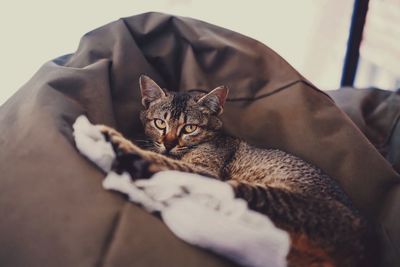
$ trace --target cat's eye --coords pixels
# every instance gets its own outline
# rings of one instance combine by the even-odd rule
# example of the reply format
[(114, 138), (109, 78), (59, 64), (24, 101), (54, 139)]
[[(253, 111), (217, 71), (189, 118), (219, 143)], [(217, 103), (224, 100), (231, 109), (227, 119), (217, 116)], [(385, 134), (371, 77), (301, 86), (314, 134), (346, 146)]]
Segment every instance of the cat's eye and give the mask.
[(154, 124), (158, 129), (163, 130), (166, 128), (166, 122), (164, 120), (158, 119), (154, 119)]
[(192, 124), (188, 124), (186, 125), (185, 125), (183, 129), (185, 131), (183, 132), (189, 134), (194, 132), (197, 128), (197, 126)]

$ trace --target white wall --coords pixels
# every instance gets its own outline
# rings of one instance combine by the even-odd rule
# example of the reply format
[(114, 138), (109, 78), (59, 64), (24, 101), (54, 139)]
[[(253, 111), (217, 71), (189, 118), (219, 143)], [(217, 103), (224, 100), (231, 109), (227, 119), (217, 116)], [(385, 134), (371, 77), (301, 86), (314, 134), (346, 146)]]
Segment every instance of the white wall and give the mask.
[[(28, 80), (43, 63), (63, 54), (74, 52), (82, 35), (91, 30), (116, 19), (149, 11), (158, 11), (197, 18), (234, 30), (263, 42), (279, 53), (308, 78), (323, 88), (338, 86), (338, 74), (340, 73), (341, 55), (347, 33), (347, 23), (352, 1), (344, 0), (250, 0), (244, 1), (222, 0), (155, 0), (149, 1), (141, 0), (117, 1), (71, 0), (65, 1), (35, 0), (33, 1), (10, 1), (0, 3), (0, 50), (1, 54), (0, 69), (0, 105)], [(339, 31), (339, 37), (324, 43), (319, 36), (331, 34)], [(336, 25), (334, 30), (320, 27), (335, 20), (345, 21), (340, 25)], [(331, 50), (326, 48), (336, 43), (340, 45)]]

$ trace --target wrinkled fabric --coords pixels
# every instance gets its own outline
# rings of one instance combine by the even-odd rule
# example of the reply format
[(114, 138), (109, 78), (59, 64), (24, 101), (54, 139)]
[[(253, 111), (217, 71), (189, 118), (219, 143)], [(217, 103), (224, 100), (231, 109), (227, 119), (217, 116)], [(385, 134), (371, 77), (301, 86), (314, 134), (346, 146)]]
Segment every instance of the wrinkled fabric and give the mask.
[(389, 91), (376, 88), (368, 88), (360, 90), (356, 90), (350, 87), (347, 87), (336, 90), (327, 92), (333, 98), (335, 102), (352, 120), (378, 150), (390, 163), (397, 172), (400, 172), (400, 126), (399, 122), (400, 116), (400, 89), (396, 91)]
[(118, 195), (104, 191), (101, 187), (102, 173), (76, 151), (72, 135), (72, 122), (83, 113), (93, 122), (115, 127), (128, 137), (141, 138), (144, 133), (139, 120), (141, 107), (138, 79), (141, 74), (146, 74), (164, 87), (176, 91), (197, 88), (209, 90), (223, 84), (230, 88), (230, 94), (223, 115), (224, 131), (242, 138), (257, 146), (279, 148), (294, 154), (318, 166), (339, 182), (363, 214), (377, 223), (380, 233), (380, 242), (384, 252), (384, 266), (399, 266), (400, 227), (397, 219), (400, 214), (400, 197), (399, 176), (345, 113), (340, 110), (330, 98), (306, 80), (275, 52), (257, 41), (231, 31), (196, 20), (157, 13), (146, 14), (120, 19), (83, 35), (76, 53), (60, 57), (44, 64), (30, 80), (0, 108), (0, 266), (230, 266), (234, 264), (212, 254), (189, 245), (175, 238), (160, 221)]

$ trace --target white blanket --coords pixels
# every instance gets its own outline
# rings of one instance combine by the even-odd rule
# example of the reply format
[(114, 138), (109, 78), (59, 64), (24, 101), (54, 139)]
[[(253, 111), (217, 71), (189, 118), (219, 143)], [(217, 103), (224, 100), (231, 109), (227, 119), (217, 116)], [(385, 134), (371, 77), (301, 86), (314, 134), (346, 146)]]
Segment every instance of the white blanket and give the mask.
[(275, 227), (268, 217), (249, 209), (244, 201), (235, 197), (232, 188), (226, 183), (195, 174), (172, 171), (166, 171), (155, 174), (151, 178), (133, 181), (128, 173), (119, 175), (111, 171), (111, 167), (115, 154), (110, 143), (105, 141), (105, 139), (97, 127), (91, 124), (85, 116), (80, 116), (73, 125), (75, 141), (78, 150), (108, 174), (102, 183), (105, 189), (118, 191), (129, 196), (130, 201), (140, 204), (149, 211), (159, 211), (164, 222), (175, 235), (188, 243), (210, 250), (244, 266), (259, 267), (265, 266), (272, 267), (282, 267), (287, 265), (286, 260), (290, 245), (290, 239), (286, 232)]

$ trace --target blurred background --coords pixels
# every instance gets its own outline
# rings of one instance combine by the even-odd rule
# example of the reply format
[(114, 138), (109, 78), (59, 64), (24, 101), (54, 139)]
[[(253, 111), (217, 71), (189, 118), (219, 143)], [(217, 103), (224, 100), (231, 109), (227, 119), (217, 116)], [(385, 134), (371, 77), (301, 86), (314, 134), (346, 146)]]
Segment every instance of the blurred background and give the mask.
[[(156, 11), (195, 18), (233, 30), (258, 40), (276, 51), (309, 80), (322, 90), (336, 89), (340, 87), (342, 73), (354, 4), (354, 0), (249, 0), (245, 1), (217, 0), (159, 0), (145, 1), (141, 0), (119, 1), (59, 1), (38, 0), (34, 1), (3, 1), (0, 5), (0, 31), (1, 35), (0, 50), (2, 54), (0, 64), (0, 105), (6, 101), (12, 94), (30, 78), (43, 63), (64, 54), (73, 53), (77, 47), (81, 36), (91, 30), (119, 18), (150, 11)], [(360, 87), (372, 86), (393, 90), (400, 87), (400, 0), (370, 0), (360, 51), (360, 58), (355, 78), (355, 86)]]

